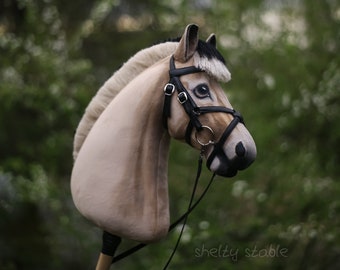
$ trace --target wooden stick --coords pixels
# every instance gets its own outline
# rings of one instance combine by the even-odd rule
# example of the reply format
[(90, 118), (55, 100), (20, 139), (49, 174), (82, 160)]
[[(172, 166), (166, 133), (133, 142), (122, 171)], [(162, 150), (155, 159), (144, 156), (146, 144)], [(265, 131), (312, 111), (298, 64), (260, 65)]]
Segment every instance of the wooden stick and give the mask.
[(121, 238), (117, 236), (111, 234), (105, 231), (103, 232), (102, 243), (102, 250), (99, 256), (96, 268), (96, 270), (109, 270), (111, 266), (113, 257), (115, 253), (115, 252), (119, 245), (121, 241)]
[(108, 270), (110, 269), (113, 257), (113, 256), (106, 255), (102, 253), (100, 253), (97, 264), (96, 269), (97, 270)]

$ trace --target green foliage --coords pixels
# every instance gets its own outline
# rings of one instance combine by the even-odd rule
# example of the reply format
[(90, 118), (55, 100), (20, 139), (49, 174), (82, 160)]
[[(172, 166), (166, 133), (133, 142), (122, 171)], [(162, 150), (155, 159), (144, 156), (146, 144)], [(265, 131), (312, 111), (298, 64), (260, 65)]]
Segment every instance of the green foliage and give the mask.
[[(340, 35), (340, 7), (337, 1), (308, 0), (288, 1), (197, 1), (113, 0), (81, 1), (49, 0), (43, 1), (17, 0), (1, 2), (0, 8), (0, 268), (5, 270), (20, 269), (93, 269), (100, 249), (100, 231), (82, 218), (73, 205), (69, 188), (69, 179), (72, 166), (72, 143), (74, 131), (86, 105), (105, 79), (134, 53), (160, 40), (180, 35), (184, 26), (190, 22), (199, 23), (202, 39), (212, 32), (217, 33), (219, 49), (226, 58), (234, 80), (224, 86), (233, 106), (243, 113), (248, 128), (254, 136), (258, 149), (258, 158), (252, 166), (232, 179), (217, 178), (207, 196), (189, 218), (181, 244), (169, 269), (338, 269), (340, 265), (340, 199), (339, 169), (340, 129), (339, 115), (340, 85), (339, 39)], [(186, 210), (195, 174), (198, 153), (181, 143), (173, 142), (171, 146), (169, 174), (171, 216), (173, 220)], [(120, 269), (158, 269), (163, 266), (171, 252), (178, 235), (177, 229), (166, 240), (148, 247), (117, 265)], [(210, 177), (210, 173), (205, 169), (198, 190), (202, 192)], [(127, 241), (122, 248), (135, 244)]]

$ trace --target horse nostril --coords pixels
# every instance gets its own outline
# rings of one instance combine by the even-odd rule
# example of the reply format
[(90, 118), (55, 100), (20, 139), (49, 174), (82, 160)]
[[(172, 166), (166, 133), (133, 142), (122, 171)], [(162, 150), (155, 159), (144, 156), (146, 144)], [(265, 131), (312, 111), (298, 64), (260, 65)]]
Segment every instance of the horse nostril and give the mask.
[(236, 154), (238, 157), (244, 157), (246, 152), (246, 151), (242, 143), (243, 142), (239, 142), (239, 144), (238, 142), (235, 148)]

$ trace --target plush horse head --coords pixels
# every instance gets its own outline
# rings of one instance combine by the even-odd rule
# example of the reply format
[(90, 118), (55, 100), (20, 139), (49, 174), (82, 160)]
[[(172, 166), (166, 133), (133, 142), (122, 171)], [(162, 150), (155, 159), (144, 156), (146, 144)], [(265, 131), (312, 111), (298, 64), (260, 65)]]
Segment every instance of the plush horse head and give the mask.
[(241, 115), (233, 109), (219, 83), (230, 81), (230, 74), (221, 55), (217, 50), (215, 36), (211, 35), (206, 41), (198, 40), (198, 26), (188, 24), (180, 40), (162, 43), (140, 51), (126, 63), (106, 82), (89, 104), (76, 132), (74, 144), (74, 165), (71, 181), (72, 196), (76, 206), (81, 213), (100, 227), (111, 234), (145, 243), (158, 240), (167, 234), (169, 226), (168, 184), (167, 180), (168, 152), (170, 137), (187, 143), (202, 152), (207, 161), (208, 168), (218, 175), (230, 177), (249, 166), (254, 161), (256, 154), (255, 144), (244, 124)]

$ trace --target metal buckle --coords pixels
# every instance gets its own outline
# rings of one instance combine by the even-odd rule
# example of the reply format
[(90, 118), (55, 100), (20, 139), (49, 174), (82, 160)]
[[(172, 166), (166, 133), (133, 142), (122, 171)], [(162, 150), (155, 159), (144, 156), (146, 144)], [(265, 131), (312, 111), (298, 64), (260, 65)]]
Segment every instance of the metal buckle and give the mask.
[(171, 96), (173, 94), (175, 90), (175, 86), (173, 84), (169, 83), (167, 83), (164, 88), (164, 92), (166, 96)]
[(188, 99), (187, 94), (184, 92), (180, 92), (177, 97), (177, 99), (181, 105), (182, 104), (185, 103)]

